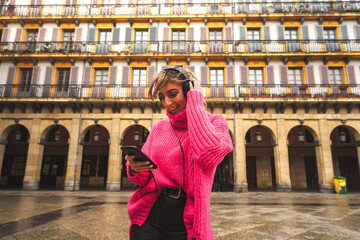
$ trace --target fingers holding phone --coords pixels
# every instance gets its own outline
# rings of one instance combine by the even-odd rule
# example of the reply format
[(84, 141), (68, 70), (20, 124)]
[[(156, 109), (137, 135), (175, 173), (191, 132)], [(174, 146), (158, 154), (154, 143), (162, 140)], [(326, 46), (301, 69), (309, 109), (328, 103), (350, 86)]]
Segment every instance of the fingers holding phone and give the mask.
[(135, 155), (127, 155), (126, 154), (125, 159), (128, 163), (130, 167), (134, 172), (138, 172), (146, 170), (150, 170), (154, 169), (154, 167), (150, 162), (146, 161), (134, 161)]

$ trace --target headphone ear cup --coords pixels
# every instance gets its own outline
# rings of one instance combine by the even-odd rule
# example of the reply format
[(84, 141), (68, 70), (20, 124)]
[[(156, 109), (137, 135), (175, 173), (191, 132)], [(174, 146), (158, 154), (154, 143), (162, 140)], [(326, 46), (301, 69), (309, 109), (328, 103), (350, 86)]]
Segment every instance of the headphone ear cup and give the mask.
[(189, 80), (185, 82), (182, 87), (183, 93), (185, 97), (186, 99), (187, 97), (187, 92), (191, 91), (190, 90), (190, 85), (189, 87), (190, 81), (191, 80)]

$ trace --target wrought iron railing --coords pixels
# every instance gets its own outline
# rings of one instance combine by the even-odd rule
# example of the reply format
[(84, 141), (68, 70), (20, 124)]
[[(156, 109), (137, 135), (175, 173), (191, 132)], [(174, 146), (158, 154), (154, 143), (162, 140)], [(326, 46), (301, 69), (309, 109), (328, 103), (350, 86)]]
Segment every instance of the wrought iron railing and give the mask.
[(274, 13), (295, 14), (334, 13), (359, 12), (360, 8), (360, 1), (319, 1), (315, 2), (295, 1), (291, 2), (269, 1), (263, 1), (255, 3), (251, 1), (240, 0), (236, 3), (209, 3), (157, 4), (96, 4), (60, 5), (55, 4), (39, 5), (8, 5), (0, 6), (0, 15), (5, 16), (19, 16), (23, 17), (46, 16), (50, 17), (55, 16), (67, 16), (112, 15), (171, 15), (216, 14), (270, 14)]
[(174, 53), (178, 54), (201, 53), (215, 54), (234, 53), (264, 54), (275, 53), (292, 53), (296, 54), (319, 53), (326, 53), (337, 52), (341, 53), (350, 52), (360, 52), (360, 40), (348, 39), (342, 40), (263, 40), (259, 41), (241, 40), (228, 40), (212, 42), (210, 41), (161, 41), (137, 42), (119, 42), (121, 41), (101, 43), (101, 42), (45, 42), (4, 42), (0, 43), (0, 54), (69, 54), (148, 54), (167, 54)]
[[(235, 84), (231, 85), (202, 85), (205, 97), (214, 98), (243, 98), (250, 97), (273, 98), (281, 98), (285, 97), (292, 98), (306, 98), (329, 97), (360, 97), (360, 85), (349, 84), (337, 85), (326, 84), (316, 85), (294, 85), (290, 84), (258, 85), (252, 85)], [(147, 86), (134, 86), (127, 84), (89, 85), (56, 85), (36, 84), (29, 85), (13, 84), (14, 85), (4, 84), (0, 86), (0, 97), (3, 98), (147, 98)]]

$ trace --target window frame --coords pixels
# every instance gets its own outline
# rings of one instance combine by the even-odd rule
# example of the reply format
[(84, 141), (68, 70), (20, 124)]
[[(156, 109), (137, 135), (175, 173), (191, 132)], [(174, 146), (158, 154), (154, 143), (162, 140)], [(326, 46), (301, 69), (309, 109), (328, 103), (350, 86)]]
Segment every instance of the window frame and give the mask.
[[(344, 84), (343, 68), (341, 67), (329, 67), (328, 70), (328, 77), (329, 84), (334, 85), (340, 85)], [(340, 78), (339, 82), (335, 82), (337, 81), (336, 77), (339, 76), (340, 76)], [(338, 71), (338, 73), (337, 75), (335, 71)]]
[[(211, 67), (209, 70), (209, 84), (211, 87), (215, 87), (224, 86), (225, 84), (225, 73), (224, 68), (215, 67)], [(213, 81), (212, 77), (215, 76), (215, 78)], [(215, 71), (215, 74), (213, 74), (211, 73)], [(217, 74), (220, 72), (222, 72), (222, 74)], [(218, 78), (222, 76), (222, 79), (220, 79)]]
[[(303, 74), (303, 68), (299, 67), (289, 67), (288, 70), (288, 83), (291, 85), (302, 85), (304, 83)], [(300, 79), (296, 78), (297, 75), (298, 77), (299, 75)], [(299, 74), (295, 73), (298, 71)], [(291, 77), (294, 77), (292, 80)], [(290, 81), (294, 80), (293, 81), (293, 82)]]
[[(255, 67), (253, 68), (249, 68), (249, 85), (253, 86), (257, 86), (265, 84), (264, 83), (264, 69), (261, 67)], [(258, 81), (257, 75), (258, 77), (258, 71), (261, 70), (261, 83), (258, 83), (259, 79)], [(254, 74), (253, 75), (255, 76), (254, 83), (250, 82), (252, 81), (251, 78), (251, 72), (254, 71)]]
[[(67, 92), (69, 87), (70, 75), (70, 68), (59, 68), (57, 69), (56, 84), (56, 91), (59, 92)], [(64, 81), (60, 83), (60, 74), (63, 72), (68, 72), (68, 75), (65, 74), (64, 73), (61, 81)]]
[[(20, 74), (18, 87), (18, 91), (21, 92), (30, 92), (31, 84), (32, 75), (33, 71), (33, 68), (20, 68)], [(27, 74), (24, 74), (25, 73)]]
[[(132, 82), (131, 86), (134, 87), (144, 87), (146, 86), (147, 74), (147, 69), (142, 67), (137, 67), (132, 69)], [(138, 71), (139, 71), (139, 75), (136, 74), (134, 73)], [(134, 78), (137, 76), (138, 76), (138, 79)], [(143, 77), (145, 79), (140, 79)], [(142, 73), (144, 72), (145, 74)]]
[[(209, 43), (215, 44), (218, 43), (223, 43), (223, 29), (221, 28), (213, 28), (209, 29)], [(210, 38), (215, 38), (213, 39)], [(219, 38), (221, 39), (218, 39)]]
[[(95, 68), (94, 71), (94, 86), (106, 86), (108, 82), (109, 74), (109, 68)], [(97, 76), (99, 76), (101, 77), (100, 81), (97, 81)], [(101, 73), (101, 75), (97, 75), (100, 71)], [(104, 75), (105, 77), (106, 75), (106, 83), (105, 80)], [(106, 73), (106, 74), (103, 73), (107, 72)]]

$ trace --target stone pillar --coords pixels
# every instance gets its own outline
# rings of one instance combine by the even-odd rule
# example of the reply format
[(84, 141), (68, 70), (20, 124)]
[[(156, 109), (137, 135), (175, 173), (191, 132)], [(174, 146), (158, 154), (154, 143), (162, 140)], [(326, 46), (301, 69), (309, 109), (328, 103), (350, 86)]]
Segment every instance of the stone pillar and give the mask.
[(43, 156), (44, 147), (43, 143), (38, 142), (40, 139), (40, 131), (41, 119), (33, 119), (32, 124), (30, 131), (30, 136), (26, 164), (25, 174), (23, 182), (23, 190), (38, 190), (39, 188), (41, 173), (42, 162)]
[(291, 190), (291, 185), (290, 172), (288, 152), (287, 139), (287, 133), (285, 127), (285, 120), (283, 119), (278, 119), (277, 122), (278, 144), (274, 148), (274, 159), (275, 163), (276, 181), (276, 190), (280, 192), (290, 192)]
[(0, 174), (1, 174), (3, 162), (5, 153), (6, 145), (4, 144), (0, 144)]
[(360, 146), (356, 146), (357, 150), (357, 155), (358, 163), (358, 167), (359, 181), (360, 183)]
[[(234, 187), (234, 191), (237, 192), (247, 192), (248, 190), (248, 186), (246, 172), (246, 149), (244, 143), (244, 135), (245, 137), (243, 126), (244, 126), (243, 121), (243, 119), (240, 119), (234, 118), (235, 123), (234, 135), (236, 140), (234, 148), (235, 155), (234, 157), (236, 165), (236, 170), (234, 167), (235, 172), (234, 177), (235, 175)], [(229, 126), (230, 128), (234, 126)]]
[[(75, 190), (79, 190), (80, 188), (80, 179), (82, 159), (83, 150), (83, 146), (79, 142), (80, 137), (79, 135), (80, 119), (73, 118), (72, 123), (70, 135), (70, 141), (68, 153), (67, 168), (66, 173), (64, 190), (69, 191)], [(76, 170), (77, 174), (76, 175), (76, 179), (74, 182), (75, 170), (75, 166), (77, 165)]]
[(320, 141), (315, 149), (316, 151), (317, 166), (318, 170), (320, 192), (328, 193), (333, 191), (333, 179), (334, 173), (332, 156), (332, 152), (330, 144), (330, 130), (327, 123), (327, 120), (323, 119), (319, 120)]
[(113, 119), (112, 122), (112, 127), (110, 135), (111, 137), (111, 143), (109, 147), (108, 171), (107, 178), (106, 186), (106, 190), (111, 191), (119, 191), (121, 188), (121, 155), (120, 146), (118, 142), (118, 141), (120, 134), (119, 132), (120, 128), (120, 119)]

